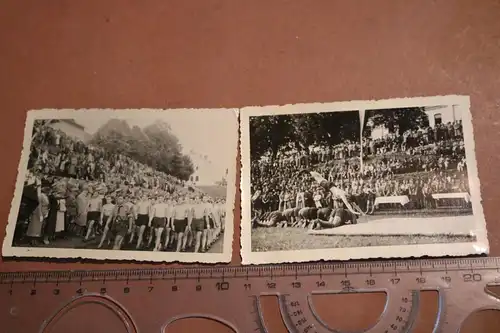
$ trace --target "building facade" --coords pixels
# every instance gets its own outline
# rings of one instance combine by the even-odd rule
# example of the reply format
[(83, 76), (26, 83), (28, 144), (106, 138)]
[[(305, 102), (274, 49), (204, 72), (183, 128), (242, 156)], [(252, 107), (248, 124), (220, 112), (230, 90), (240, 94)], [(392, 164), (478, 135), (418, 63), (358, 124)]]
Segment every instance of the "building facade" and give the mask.
[(208, 157), (191, 151), (189, 155), (192, 161), (194, 168), (194, 173), (190, 176), (189, 183), (195, 186), (210, 185), (214, 185), (223, 180), (224, 175), (223, 171), (219, 170), (216, 166)]
[(60, 120), (49, 125), (55, 129), (60, 130), (69, 136), (77, 140), (84, 142), (88, 142), (92, 136), (86, 132), (84, 127), (72, 119), (60, 119)]
[[(452, 123), (462, 119), (460, 109), (453, 105), (448, 106), (439, 106), (425, 107), (424, 111), (427, 116), (428, 122), (430, 127), (434, 128), (438, 124), (445, 124), (450, 122)], [(368, 122), (367, 126), (371, 127), (371, 139), (377, 139), (385, 137), (390, 134), (389, 129), (383, 125), (381, 125), (374, 127)]]
[(424, 112), (428, 115), (429, 126), (433, 128), (438, 124), (452, 122), (462, 119), (460, 111), (454, 104), (449, 106), (444, 106), (426, 107)]

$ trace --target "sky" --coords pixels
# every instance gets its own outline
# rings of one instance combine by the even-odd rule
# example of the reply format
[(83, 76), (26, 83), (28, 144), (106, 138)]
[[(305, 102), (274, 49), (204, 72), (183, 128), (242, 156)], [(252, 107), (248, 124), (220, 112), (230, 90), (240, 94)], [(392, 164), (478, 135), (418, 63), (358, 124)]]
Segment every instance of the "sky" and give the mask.
[(155, 122), (160, 120), (169, 124), (172, 132), (178, 139), (183, 148), (183, 153), (188, 154), (191, 149), (203, 155), (207, 155), (217, 169), (223, 174), (228, 166), (227, 161), (236, 156), (235, 150), (237, 147), (237, 117), (233, 110), (222, 110), (185, 111), (164, 111), (159, 114), (159, 112), (143, 112), (137, 109), (132, 116), (128, 111), (124, 111), (122, 116), (116, 115), (123, 112), (115, 112), (111, 115), (105, 111), (94, 111), (91, 116), (78, 114), (73, 118), (78, 123), (84, 126), (87, 133), (93, 134), (110, 119), (117, 118), (126, 120), (131, 127), (136, 125), (143, 128)]

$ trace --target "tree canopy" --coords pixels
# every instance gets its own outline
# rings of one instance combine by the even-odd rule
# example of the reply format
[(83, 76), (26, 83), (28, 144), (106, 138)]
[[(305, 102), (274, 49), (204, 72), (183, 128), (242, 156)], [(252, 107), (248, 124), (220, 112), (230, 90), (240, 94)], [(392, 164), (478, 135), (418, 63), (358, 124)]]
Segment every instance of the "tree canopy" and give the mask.
[(304, 148), (314, 144), (337, 144), (347, 140), (359, 140), (360, 134), (360, 123), (358, 111), (349, 111), (347, 112), (334, 112), (312, 113), (281, 115), (260, 116), (250, 117), (250, 145), (252, 158), (258, 158), (267, 152), (271, 152), (273, 155), (277, 153), (278, 149), (285, 144), (292, 143), (298, 148)]
[[(360, 119), (358, 111), (346, 111), (344, 112), (329, 112), (260, 116), (250, 117), (250, 145), (252, 158), (256, 159), (268, 152), (275, 155), (281, 146), (291, 143), (298, 148), (304, 148), (314, 144), (325, 144), (334, 145), (349, 140), (360, 141)], [(366, 125), (369, 121), (372, 127), (384, 125), (392, 132), (397, 128), (400, 134), (409, 129), (416, 129), (420, 125), (428, 124), (428, 120), (423, 108), (415, 107), (413, 108), (406, 108), (371, 110), (366, 111), (364, 121), (363, 136), (369, 136), (371, 127)]]
[(428, 124), (428, 119), (426, 113), (424, 112), (424, 108), (418, 107), (414, 107), (412, 108), (380, 109), (378, 110), (367, 110), (365, 116), (364, 136), (370, 136), (370, 126), (367, 126), (368, 122), (371, 122), (371, 128), (376, 127), (384, 124), (391, 132), (398, 128), (399, 134), (401, 134), (407, 130), (412, 129), (417, 129), (420, 124)]
[(92, 140), (92, 144), (102, 147), (106, 150), (124, 155), (149, 166), (156, 170), (161, 171), (178, 178), (182, 180), (188, 180), (190, 176), (194, 173), (194, 166), (189, 156), (182, 154), (182, 147), (179, 143), (177, 138), (164, 127), (158, 128), (154, 126), (144, 129), (144, 136), (128, 136), (122, 131), (115, 128), (108, 129), (105, 131), (98, 131)]

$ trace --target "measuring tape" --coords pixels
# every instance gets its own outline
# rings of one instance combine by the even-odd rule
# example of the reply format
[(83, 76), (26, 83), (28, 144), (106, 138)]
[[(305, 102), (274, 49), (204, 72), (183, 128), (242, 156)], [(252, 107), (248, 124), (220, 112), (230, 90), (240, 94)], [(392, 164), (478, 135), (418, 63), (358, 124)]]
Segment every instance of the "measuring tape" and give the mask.
[(192, 317), (203, 317), (216, 319), (239, 332), (268, 332), (264, 323), (260, 299), (263, 295), (277, 295), (283, 320), (289, 332), (311, 333), (338, 332), (318, 316), (312, 303), (312, 294), (387, 292), (387, 302), (383, 313), (375, 325), (364, 332), (412, 332), (419, 311), (420, 292), (424, 290), (434, 290), (438, 291), (439, 309), (433, 332), (455, 333), (469, 314), (482, 309), (500, 309), (500, 300), (485, 291), (486, 286), (500, 285), (500, 258), (479, 258), (475, 259), (465, 259), (378, 261), (262, 266), (177, 268), (153, 269), (25, 272), (0, 273), (0, 320), (3, 332), (47, 332), (70, 310), (82, 304), (98, 303), (113, 311), (123, 322), (128, 332), (159, 332), (176, 320)]

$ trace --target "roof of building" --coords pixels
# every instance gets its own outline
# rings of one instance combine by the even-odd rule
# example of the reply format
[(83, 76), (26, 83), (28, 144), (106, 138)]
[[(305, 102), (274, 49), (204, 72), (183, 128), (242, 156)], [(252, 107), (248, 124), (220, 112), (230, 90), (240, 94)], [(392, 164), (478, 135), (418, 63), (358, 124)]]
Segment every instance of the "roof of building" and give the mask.
[(78, 123), (73, 119), (60, 119), (60, 121), (68, 123), (72, 125), (81, 129), (82, 130), (86, 129), (85, 128), (84, 126)]

